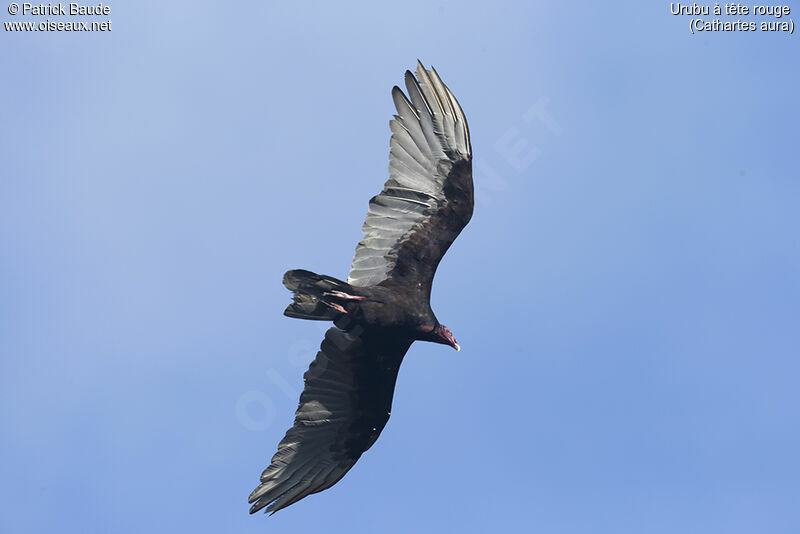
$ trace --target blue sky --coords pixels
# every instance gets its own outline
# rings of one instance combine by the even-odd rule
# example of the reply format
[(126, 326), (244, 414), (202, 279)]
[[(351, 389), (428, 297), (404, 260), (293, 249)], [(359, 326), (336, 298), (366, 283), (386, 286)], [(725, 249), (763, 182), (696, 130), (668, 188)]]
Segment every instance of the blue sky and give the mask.
[[(2, 33), (0, 261), (0, 532), (334, 532), (779, 533), (800, 531), (800, 388), (800, 268), (797, 140), (799, 83), (797, 34), (689, 34), (688, 17), (671, 16), (667, 2), (572, 2), (565, 4), (430, 2), (335, 4), (112, 2), (111, 33)], [(368, 204), (386, 179), (392, 88), (417, 58), (434, 65), (459, 99), (471, 124), (477, 193), (475, 216), (439, 268), (432, 301), (438, 318), (452, 329), (464, 350), (417, 343), (401, 369), (391, 420), (380, 439), (340, 483), (269, 518), (248, 516), (247, 497), (292, 420), (305, 369), (320, 342), (322, 325), (281, 316), (290, 294), (280, 284), (283, 271), (299, 267), (345, 278)]]

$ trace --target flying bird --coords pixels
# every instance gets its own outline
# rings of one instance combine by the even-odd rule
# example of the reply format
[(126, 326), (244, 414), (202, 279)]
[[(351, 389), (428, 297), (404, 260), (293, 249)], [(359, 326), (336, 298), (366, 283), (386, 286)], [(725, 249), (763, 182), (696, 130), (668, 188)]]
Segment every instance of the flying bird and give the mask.
[(333, 322), (306, 374), (293, 427), (289, 429), (249, 498), (250, 512), (275, 512), (337, 483), (376, 440), (389, 419), (396, 379), (403, 358), (414, 341), (430, 341), (461, 349), (450, 330), (438, 321), (429, 304), (434, 274), (442, 257), (471, 218), (473, 211), (472, 155), (468, 125), (460, 105), (434, 69), (428, 70), (418, 61), (415, 77), (409, 70), (404, 74), (408, 97), (396, 85), (391, 92), (397, 112), (390, 124), (389, 178), (380, 194), (372, 198), (347, 281), (302, 270), (287, 271), (282, 283), (295, 294), (284, 314), (290, 317)]

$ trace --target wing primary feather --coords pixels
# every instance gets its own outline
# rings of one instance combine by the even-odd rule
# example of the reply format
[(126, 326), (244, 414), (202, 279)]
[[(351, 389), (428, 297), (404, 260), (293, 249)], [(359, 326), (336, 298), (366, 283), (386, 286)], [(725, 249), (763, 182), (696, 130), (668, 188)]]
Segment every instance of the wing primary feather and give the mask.
[(456, 129), (456, 124), (455, 111), (449, 97), (444, 85), (434, 68), (432, 66), (431, 71), (426, 71), (420, 63), (418, 69), (425, 73), (426, 83), (430, 84), (442, 110), (442, 119), (445, 135), (447, 139), (447, 147), (450, 152), (454, 151), (458, 153), (465, 153), (464, 146), (458, 142), (459, 138)]
[[(418, 60), (415, 75), (408, 71), (403, 74), (407, 95), (397, 86), (392, 87), (392, 96), (397, 112), (389, 123), (392, 134), (390, 142), (389, 177), (382, 192), (371, 201), (367, 217), (363, 226), (364, 237), (357, 247), (347, 282), (357, 286), (375, 285), (392, 276), (403, 248), (421, 246), (423, 241), (413, 239), (413, 235), (440, 212), (451, 209), (445, 185), (457, 163), (460, 183), (457, 195), (463, 198), (468, 213), (460, 209), (458, 219), (468, 221), (472, 210), (471, 150), (467, 123), (460, 105), (434, 68), (427, 69)], [(418, 252), (410, 252), (413, 257), (428, 257), (432, 259), (431, 268), (425, 270), (431, 278), (439, 259), (461, 229), (453, 227), (439, 243), (439, 250), (420, 256)], [(431, 228), (424, 232), (444, 232), (444, 228), (438, 229)], [(403, 203), (388, 200), (394, 198), (406, 199)], [(426, 279), (426, 286), (432, 282)]]

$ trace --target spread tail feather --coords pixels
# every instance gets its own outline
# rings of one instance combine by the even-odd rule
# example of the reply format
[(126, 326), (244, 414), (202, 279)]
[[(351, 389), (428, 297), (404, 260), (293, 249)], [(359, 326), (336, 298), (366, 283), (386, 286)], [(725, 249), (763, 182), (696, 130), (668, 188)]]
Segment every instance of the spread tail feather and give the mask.
[(294, 292), (293, 303), (288, 306), (284, 312), (285, 316), (311, 320), (334, 320), (341, 316), (349, 314), (348, 304), (364, 298), (354, 293), (354, 288), (345, 282), (332, 277), (320, 275), (309, 271), (297, 269), (286, 272), (283, 279), (283, 283), (286, 288)]

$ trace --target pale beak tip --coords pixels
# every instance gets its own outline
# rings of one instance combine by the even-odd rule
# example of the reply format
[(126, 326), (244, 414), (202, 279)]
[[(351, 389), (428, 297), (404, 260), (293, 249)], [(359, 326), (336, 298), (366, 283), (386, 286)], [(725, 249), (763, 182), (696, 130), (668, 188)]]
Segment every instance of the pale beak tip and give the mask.
[(455, 343), (455, 347), (454, 348), (458, 351), (460, 352), (461, 348), (457, 343)]

